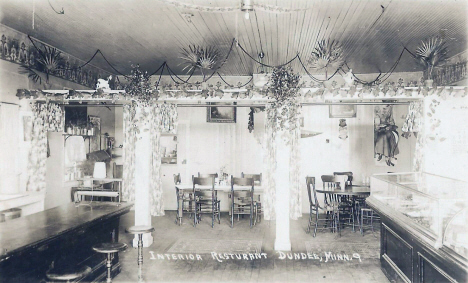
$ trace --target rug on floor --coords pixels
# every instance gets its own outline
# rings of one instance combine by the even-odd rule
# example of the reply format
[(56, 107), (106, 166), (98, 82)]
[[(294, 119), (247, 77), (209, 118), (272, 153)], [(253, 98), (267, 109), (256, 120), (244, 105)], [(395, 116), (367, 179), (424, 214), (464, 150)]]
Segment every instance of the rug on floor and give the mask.
[(326, 252), (331, 252), (334, 254), (344, 254), (351, 255), (355, 253), (358, 253), (362, 259), (378, 259), (380, 254), (380, 242), (364, 243), (354, 243), (350, 242), (346, 243), (334, 242), (324, 242), (310, 241), (306, 241), (305, 244), (307, 252), (313, 254), (313, 253), (322, 255)]
[(202, 239), (179, 239), (168, 249), (167, 253), (189, 253), (208, 254), (212, 252), (225, 253), (260, 253), (262, 249), (262, 240), (224, 240)]

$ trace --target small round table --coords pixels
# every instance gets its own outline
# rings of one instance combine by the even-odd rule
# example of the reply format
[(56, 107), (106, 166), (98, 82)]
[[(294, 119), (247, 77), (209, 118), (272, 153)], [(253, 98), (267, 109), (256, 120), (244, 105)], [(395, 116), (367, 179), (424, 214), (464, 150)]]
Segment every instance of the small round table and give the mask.
[(107, 254), (106, 264), (107, 268), (107, 281), (108, 283), (112, 282), (111, 272), (112, 266), (113, 254), (124, 250), (127, 249), (127, 244), (123, 243), (119, 243), (117, 242), (115, 243), (101, 243), (93, 246), (93, 250), (99, 253), (103, 253)]

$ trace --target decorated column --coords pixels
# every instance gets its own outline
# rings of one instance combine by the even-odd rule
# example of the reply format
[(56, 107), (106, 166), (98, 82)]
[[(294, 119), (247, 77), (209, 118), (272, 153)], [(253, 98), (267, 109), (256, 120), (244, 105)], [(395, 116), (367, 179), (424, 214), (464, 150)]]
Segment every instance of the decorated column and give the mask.
[[(125, 89), (128, 96), (132, 101), (132, 105), (124, 107), (125, 153), (125, 159), (123, 199), (129, 201), (134, 201), (135, 205), (135, 225), (140, 225), (151, 226), (151, 198), (152, 190), (161, 190), (160, 186), (152, 186), (153, 163), (152, 154), (152, 140), (151, 133), (159, 132), (161, 128), (154, 124), (154, 113), (153, 109), (156, 105), (157, 96), (154, 92), (150, 82), (150, 77), (147, 72), (141, 71), (138, 65), (132, 67), (132, 73)], [(153, 242), (153, 237), (149, 232), (143, 235), (143, 243), (144, 247), (150, 246)], [(132, 245), (137, 248), (138, 238), (136, 234)]]
[[(135, 186), (135, 225), (140, 225), (151, 226), (150, 186), (151, 180), (151, 155), (152, 149), (151, 144), (150, 127), (151, 107), (145, 103), (137, 105), (135, 115), (139, 132), (136, 139), (135, 146), (135, 178), (134, 182)], [(143, 241), (144, 247), (150, 246), (153, 242), (153, 236), (149, 233), (143, 234)], [(133, 243), (134, 248), (138, 246), (138, 235), (134, 235)]]
[(290, 225), (289, 216), (290, 212), (289, 205), (289, 200), (290, 196), (289, 191), (289, 158), (290, 156), (286, 138), (288, 134), (285, 130), (281, 131), (278, 131), (276, 135), (276, 164), (277, 164), (275, 177), (276, 181), (276, 200), (275, 204), (276, 218), (276, 229), (275, 250), (290, 251), (291, 249), (290, 234)]
[[(151, 216), (164, 216), (164, 206), (161, 176), (161, 160), (160, 141), (161, 133), (177, 133), (177, 106), (173, 104), (158, 104), (158, 91), (150, 85), (149, 74), (141, 71), (137, 65), (132, 71), (132, 75), (126, 89), (127, 94), (132, 101), (130, 105), (124, 105), (125, 162), (124, 175), (124, 187), (122, 191), (122, 199), (135, 203), (135, 225), (151, 226)], [(150, 246), (154, 240), (149, 233), (143, 235), (143, 243), (145, 247)], [(135, 237), (132, 245), (137, 246), (138, 239)]]
[(298, 93), (300, 76), (293, 74), (290, 68), (282, 67), (274, 70), (270, 77), (267, 91), (269, 97), (273, 101), (266, 106), (267, 114), (266, 132), (267, 136), (267, 162), (265, 202), (265, 218), (271, 220), (276, 219), (276, 229), (275, 250), (280, 250), (287, 251), (291, 250), (290, 233), (290, 218), (297, 219), (300, 210), (301, 200), (298, 178), (298, 160), (292, 160), (299, 157), (297, 153), (298, 148), (299, 114)]

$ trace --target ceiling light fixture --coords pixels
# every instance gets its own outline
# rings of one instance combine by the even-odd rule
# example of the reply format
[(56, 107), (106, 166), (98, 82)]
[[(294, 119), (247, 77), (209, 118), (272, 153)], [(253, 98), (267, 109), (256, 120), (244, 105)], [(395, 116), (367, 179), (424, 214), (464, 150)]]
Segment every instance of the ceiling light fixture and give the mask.
[(241, 5), (241, 11), (244, 12), (245, 12), (245, 19), (248, 20), (249, 20), (250, 16), (249, 17), (249, 12), (253, 11), (253, 5), (252, 0), (242, 0)]

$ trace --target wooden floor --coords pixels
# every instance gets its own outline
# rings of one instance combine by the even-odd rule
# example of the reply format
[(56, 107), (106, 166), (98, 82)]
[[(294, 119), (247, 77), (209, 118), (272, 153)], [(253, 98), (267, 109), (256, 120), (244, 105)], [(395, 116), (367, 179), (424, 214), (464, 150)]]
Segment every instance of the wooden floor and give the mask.
[[(152, 246), (144, 249), (144, 264), (141, 272), (145, 282), (297, 282), (389, 282), (380, 269), (379, 258), (367, 258), (363, 255), (360, 262), (356, 257), (352, 260), (327, 259), (323, 252), (317, 255), (322, 257), (322, 262), (318, 259), (280, 259), (280, 254), (274, 251), (275, 229), (275, 222), (263, 221), (252, 228), (249, 227), (248, 218), (242, 219), (231, 229), (228, 215), (221, 215), (221, 224), (216, 223), (214, 228), (210, 228), (211, 222), (207, 217), (195, 228), (189, 218), (184, 218), (182, 226), (174, 224), (175, 212), (167, 211), (165, 217), (152, 217), (152, 224), (157, 230), (153, 233), (154, 241)], [(262, 252), (266, 253), (266, 258), (252, 260), (240, 259), (232, 259), (219, 262), (209, 254), (200, 254), (202, 260), (180, 259), (167, 259), (166, 253), (171, 258), (173, 254), (167, 252), (175, 242), (181, 239), (185, 240), (210, 239), (232, 240), (237, 239), (262, 240)], [(350, 227), (344, 230), (341, 237), (326, 231), (319, 232), (315, 238), (306, 233), (308, 215), (304, 215), (300, 220), (291, 220), (291, 235), (292, 253), (306, 253), (306, 242), (343, 245), (345, 243), (351, 245), (365, 243), (375, 248), (371, 252), (375, 254), (379, 239), (378, 232), (367, 231), (363, 237), (359, 232), (353, 233)], [(119, 254), (122, 265), (122, 272), (115, 278), (113, 282), (138, 282), (137, 248), (130, 248), (126, 251)], [(120, 241), (131, 244), (133, 237), (125, 232), (125, 228), (134, 225), (134, 213), (130, 212), (121, 218)], [(151, 255), (163, 254), (166, 259), (151, 259)], [(329, 252), (336, 254), (341, 252), (332, 248)]]

